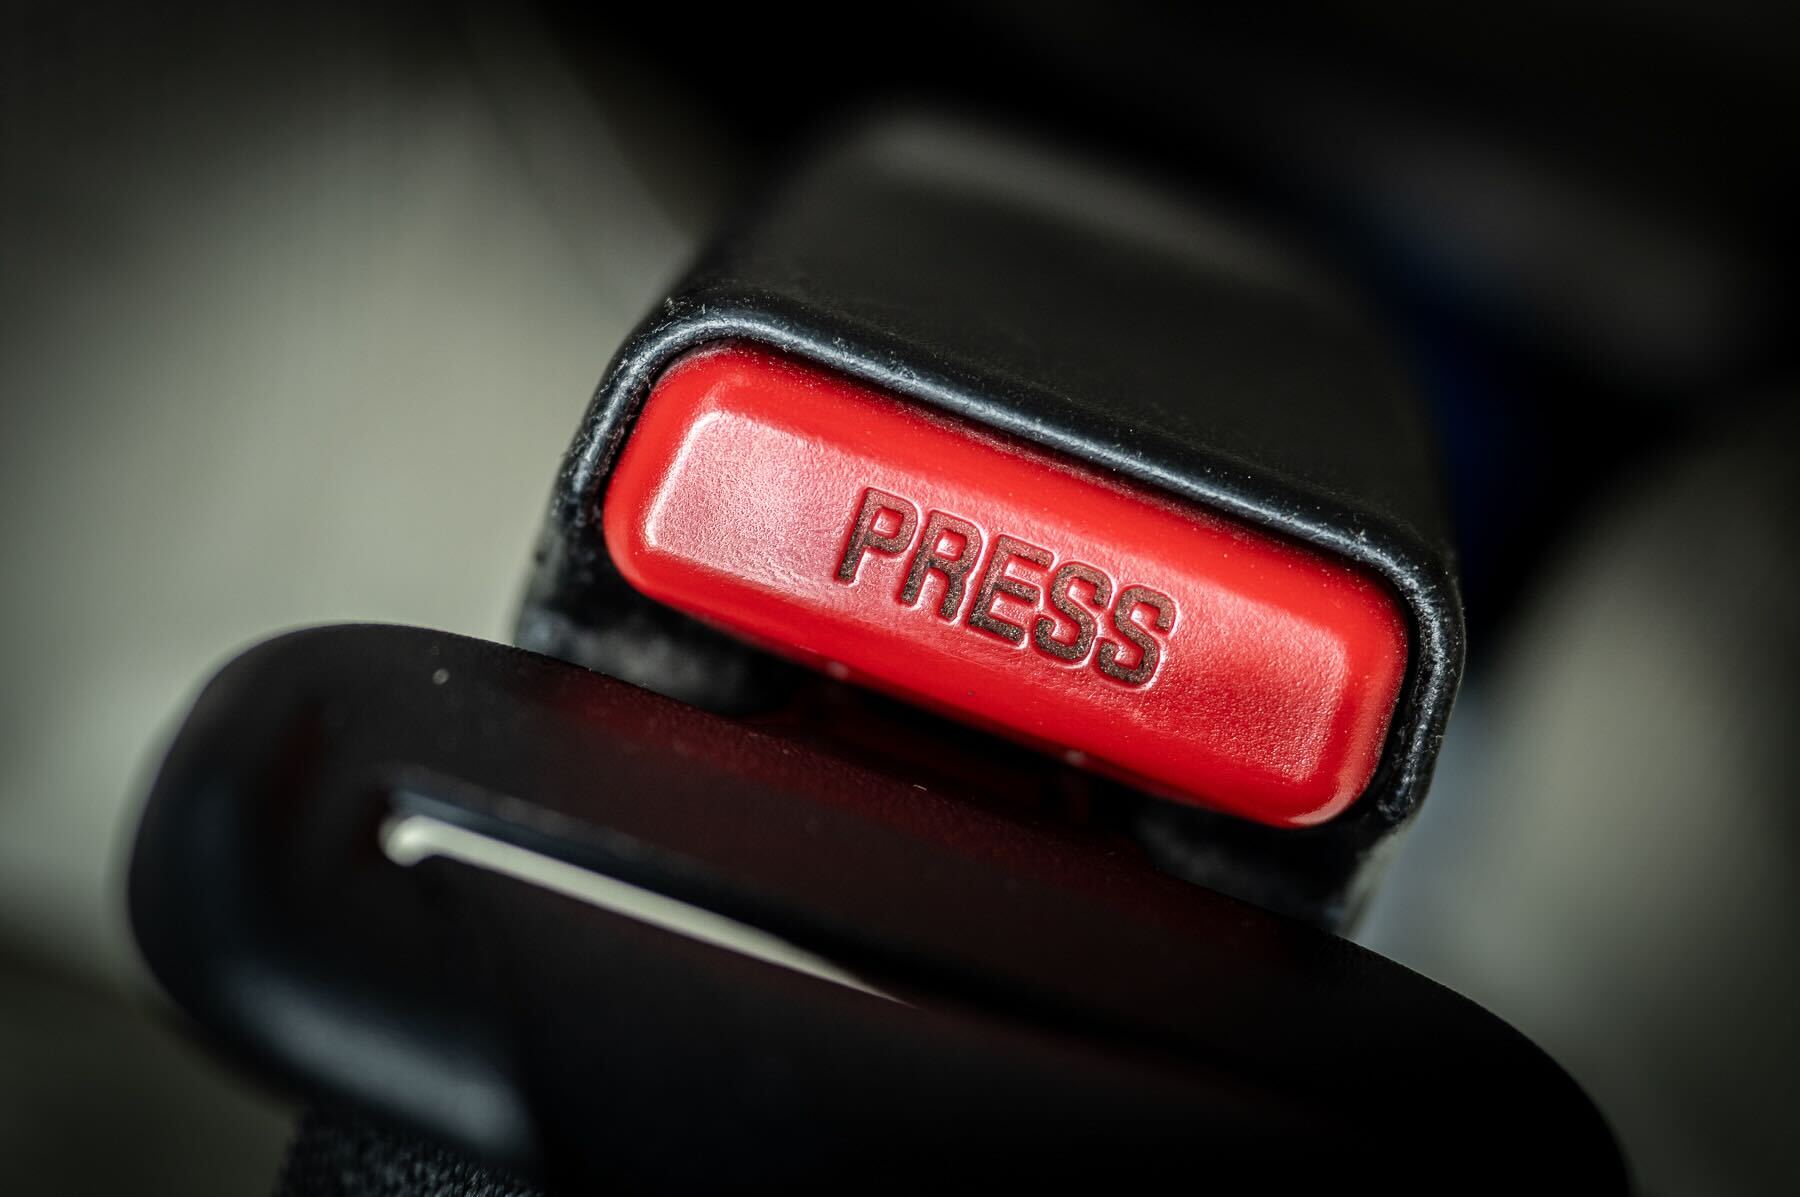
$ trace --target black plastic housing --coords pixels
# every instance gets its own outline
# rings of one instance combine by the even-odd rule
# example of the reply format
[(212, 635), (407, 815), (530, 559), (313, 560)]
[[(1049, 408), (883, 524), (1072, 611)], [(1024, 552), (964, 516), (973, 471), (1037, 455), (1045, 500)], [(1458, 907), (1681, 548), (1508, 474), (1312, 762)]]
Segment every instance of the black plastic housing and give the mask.
[(1408, 677), (1374, 781), (1348, 813), (1315, 830), (1277, 830), (1133, 795), (1141, 838), (1170, 870), (1278, 910), (1335, 927), (1355, 911), (1382, 841), (1412, 813), (1427, 786), (1461, 671), (1464, 629), (1429, 440), (1403, 372), (1351, 299), (1268, 245), (1193, 206), (1055, 153), (951, 123), (900, 119), (868, 123), (836, 139), (768, 193), (647, 319), (610, 365), (560, 471), (517, 630), (516, 642), (720, 711), (753, 710), (775, 690), (781, 665), (634, 593), (613, 568), (601, 538), (600, 512), (609, 471), (653, 382), (679, 355), (708, 343), (739, 339), (769, 346), (1361, 564), (1393, 589), (1409, 617)]
[[(1623, 1189), (1622, 1167), (1602, 1120), (1571, 1080), (1521, 1036), (1465, 999), (1345, 941), (1141, 867), (1116, 845), (876, 772), (551, 659), (439, 632), (369, 626), (313, 629), (265, 643), (226, 667), (203, 691), (160, 769), (135, 841), (129, 887), (133, 931), (151, 969), (175, 1001), (237, 1061), (315, 1101), (349, 1109), (566, 1191), (678, 1191), (800, 1183), (885, 1191), (953, 1180), (1147, 1187), (1177, 1169), (1195, 1179), (1439, 1187), (1446, 1176), (1608, 1193)], [(674, 928), (578, 890), (570, 876), (683, 904), (801, 952), (801, 967)], [(490, 856), (399, 851), (402, 829), (420, 822), (488, 846)]]

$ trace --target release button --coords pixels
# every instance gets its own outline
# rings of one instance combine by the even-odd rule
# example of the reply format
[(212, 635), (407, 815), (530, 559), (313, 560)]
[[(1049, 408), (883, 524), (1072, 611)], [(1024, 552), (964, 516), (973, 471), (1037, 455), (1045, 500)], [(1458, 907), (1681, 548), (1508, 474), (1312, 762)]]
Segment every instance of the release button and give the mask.
[(604, 540), (624, 578), (648, 596), (776, 651), (1051, 750), (1163, 796), (1286, 828), (1316, 825), (1344, 811), (1371, 781), (1406, 668), (1406, 627), (1395, 598), (1357, 568), (1195, 507), (764, 350), (732, 344), (696, 351), (670, 367), (653, 389), (613, 472), (604, 504)]

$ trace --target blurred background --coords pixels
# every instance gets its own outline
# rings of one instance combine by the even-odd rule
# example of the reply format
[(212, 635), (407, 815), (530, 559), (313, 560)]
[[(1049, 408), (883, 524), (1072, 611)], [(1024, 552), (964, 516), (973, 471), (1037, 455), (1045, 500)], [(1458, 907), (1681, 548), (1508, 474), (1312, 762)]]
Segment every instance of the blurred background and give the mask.
[(6, 3), (0, 31), (0, 822), (0, 1187), (19, 1192), (266, 1192), (291, 1126), (282, 1100), (211, 1064), (151, 992), (124, 929), (121, 871), (137, 806), (173, 725), (210, 671), (247, 643), (301, 623), (385, 619), (505, 640), (552, 472), (604, 363), (734, 201), (808, 132), (869, 102), (922, 101), (1027, 123), (1256, 221), (1355, 281), (1408, 357), (1436, 425), (1464, 555), (1471, 666), (1434, 790), (1357, 937), (1508, 1018), (1571, 1070), (1610, 1118), (1646, 1193), (1793, 1192), (1800, 1188), (1800, 809), (1784, 752), (1796, 739), (1797, 626), (1793, 128), (1800, 50), (1778, 6), (1527, 2), (1497, 6), (1273, 4), (1250, 14), (1148, 6), (984, 3), (833, 17), (483, 4), (249, 6)]

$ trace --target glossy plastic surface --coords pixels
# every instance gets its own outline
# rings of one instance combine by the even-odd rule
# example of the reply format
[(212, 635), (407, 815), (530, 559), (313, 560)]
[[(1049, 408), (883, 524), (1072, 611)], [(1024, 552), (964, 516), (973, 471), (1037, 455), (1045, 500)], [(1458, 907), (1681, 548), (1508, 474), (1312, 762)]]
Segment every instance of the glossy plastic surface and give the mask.
[(603, 508), (610, 557), (630, 583), (650, 597), (799, 659), (1037, 744), (1170, 797), (1286, 828), (1316, 825), (1345, 810), (1371, 782), (1406, 669), (1406, 624), (1392, 595), (1351, 566), (755, 347), (720, 346), (690, 354), (659, 379), (618, 461)]
[(446, 633), (395, 627), (333, 627), (290, 633), (228, 664), (197, 699), (159, 771), (139, 828), (128, 882), (132, 925), (146, 963), (171, 997), (236, 1062), (310, 1100), (412, 1131), (561, 1193), (761, 1191), (922, 1192), (940, 1189), (1148, 1191), (1190, 1175), (1232, 1192), (1339, 1192), (1374, 1177), (1390, 1192), (1439, 1192), (1448, 1178), (1480, 1177), (1479, 1190), (1623, 1193), (1624, 1175), (1603, 1121), (1575, 1084), (1522, 1036), (1463, 998), (1351, 943), (1156, 872), (1128, 841), (1094, 826), (988, 804), (982, 788), (920, 788), (921, 770), (874, 757), (855, 759), (710, 715), (576, 666)]

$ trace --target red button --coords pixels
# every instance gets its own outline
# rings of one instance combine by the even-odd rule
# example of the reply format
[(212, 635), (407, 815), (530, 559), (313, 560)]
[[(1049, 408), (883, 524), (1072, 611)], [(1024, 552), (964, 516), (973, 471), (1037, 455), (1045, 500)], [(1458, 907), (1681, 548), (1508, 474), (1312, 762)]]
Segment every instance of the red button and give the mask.
[(1365, 789), (1378, 762), (1405, 668), (1406, 626), (1393, 596), (1353, 567), (1212, 514), (760, 349), (722, 345), (685, 356), (656, 383), (617, 464), (603, 508), (606, 545), (624, 576), (644, 594), (779, 652), (1052, 750), (1164, 796), (1287, 828), (1314, 825), (1341, 813)]

